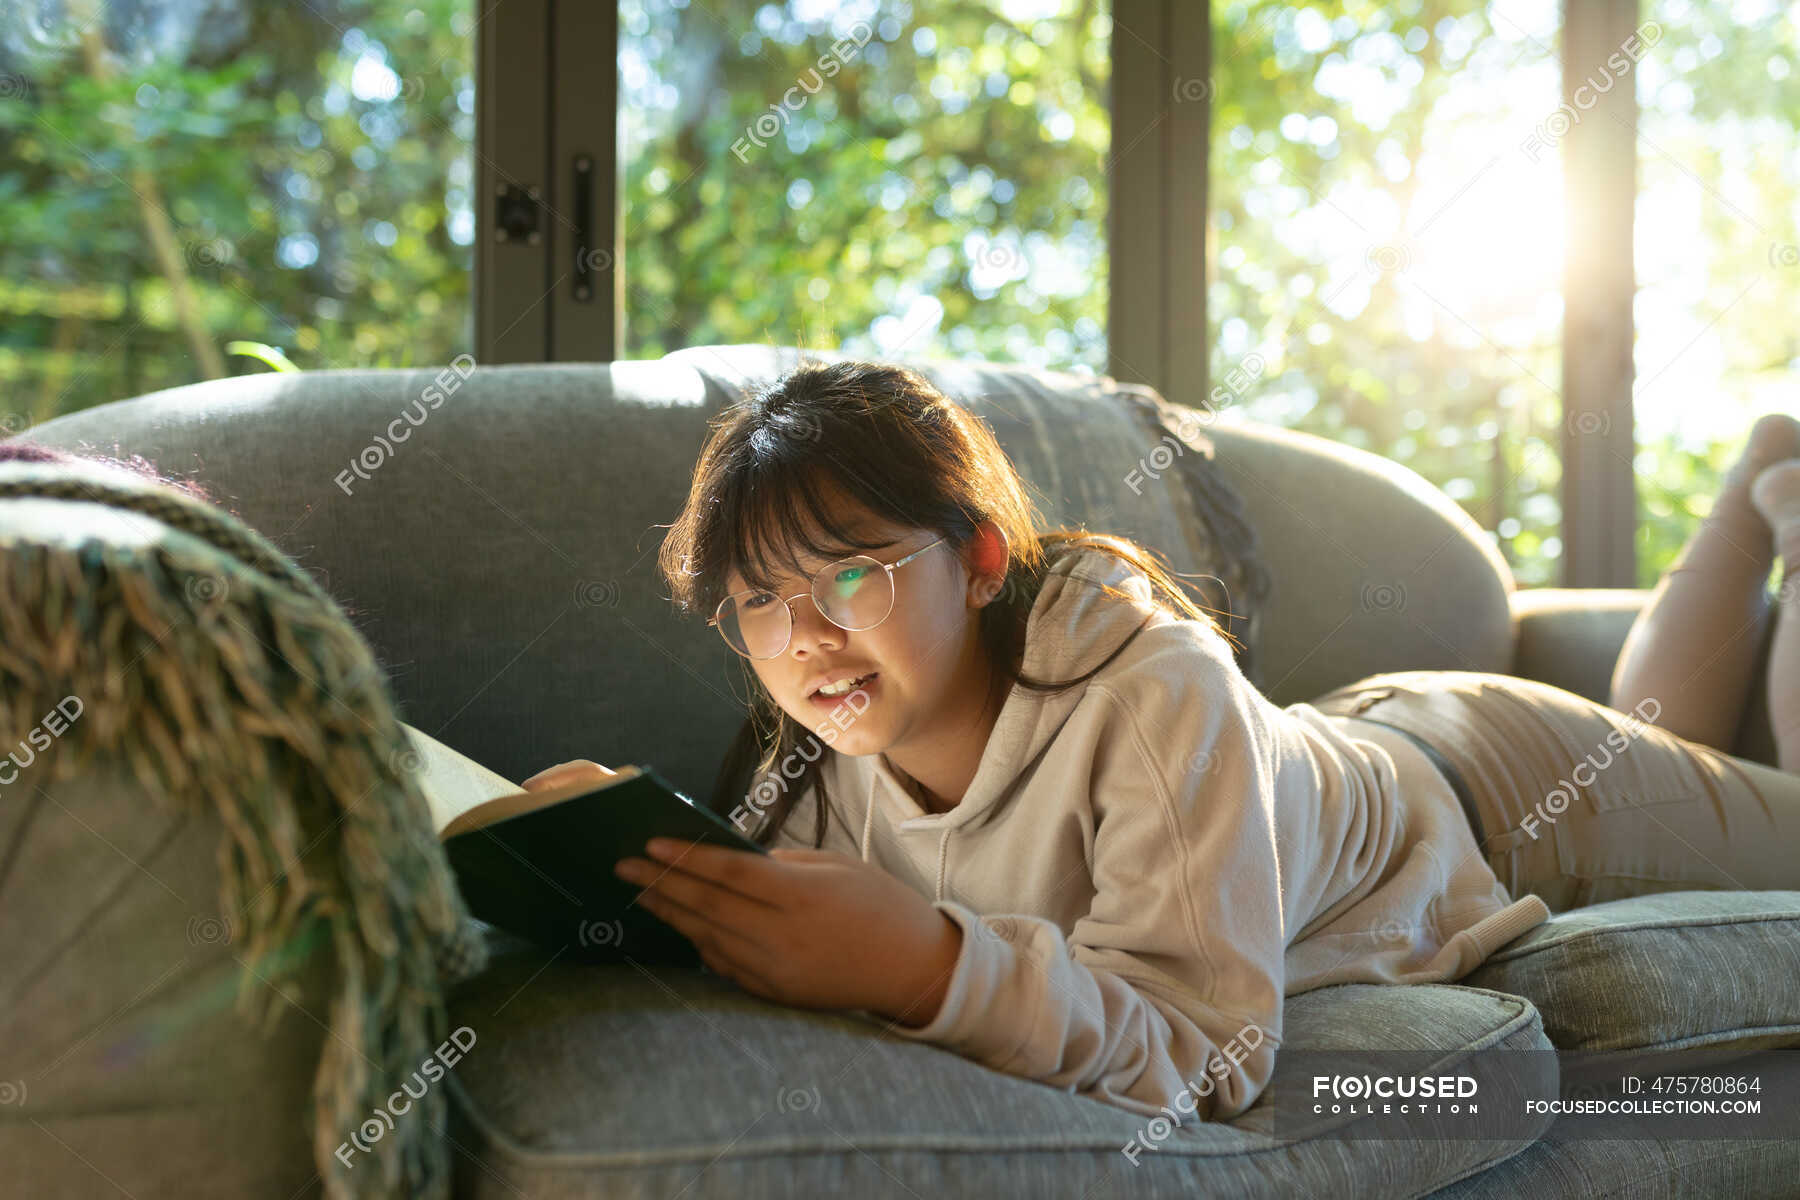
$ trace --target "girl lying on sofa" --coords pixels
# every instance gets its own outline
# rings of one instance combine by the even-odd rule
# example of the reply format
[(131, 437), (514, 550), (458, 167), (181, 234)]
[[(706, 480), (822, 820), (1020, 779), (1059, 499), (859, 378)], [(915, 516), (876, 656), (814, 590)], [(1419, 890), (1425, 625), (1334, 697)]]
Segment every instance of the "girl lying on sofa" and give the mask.
[[(909, 370), (852, 362), (804, 366), (717, 420), (659, 560), (674, 598), (750, 662), (757, 769), (739, 807), (755, 812), (770, 857), (673, 842), (619, 865), (648, 908), (696, 942), (708, 966), (754, 994), (792, 1005), (859, 1010), (990, 1066), (1146, 1114), (1172, 1110), (1217, 1120), (1243, 1113), (1267, 1084), (1282, 1037), (1283, 997), (1330, 983), (1454, 981), (1553, 911), (1656, 890), (1800, 888), (1800, 428), (1790, 417), (1763, 417), (1705, 522), (1632, 630), (1608, 707), (1544, 683), (1474, 671), (1409, 671), (1370, 676), (1310, 702), (1277, 707), (1245, 679), (1220, 628), (1139, 545), (1100, 533), (1040, 529), (1016, 472), (984, 424)], [(1761, 634), (1775, 553), (1788, 563), (1769, 678), (1783, 769), (1726, 755)], [(528, 788), (607, 768), (580, 759), (539, 773)]]

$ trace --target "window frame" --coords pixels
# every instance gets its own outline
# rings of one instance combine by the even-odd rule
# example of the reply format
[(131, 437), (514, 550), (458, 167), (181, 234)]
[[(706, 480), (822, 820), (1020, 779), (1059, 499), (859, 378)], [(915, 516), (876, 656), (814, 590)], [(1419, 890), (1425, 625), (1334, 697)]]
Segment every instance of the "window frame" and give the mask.
[[(579, 361), (611, 362), (622, 342), (623, 288), (617, 133), (617, 71), (592, 70), (594, 61), (617, 61), (618, 5), (559, 3), (555, 0), (476, 0), (489, 6), (476, 26), (476, 57), (478, 74), (475, 161), (478, 224), (473, 287), (478, 361), (492, 363)], [(503, 196), (513, 225), (499, 228)]]

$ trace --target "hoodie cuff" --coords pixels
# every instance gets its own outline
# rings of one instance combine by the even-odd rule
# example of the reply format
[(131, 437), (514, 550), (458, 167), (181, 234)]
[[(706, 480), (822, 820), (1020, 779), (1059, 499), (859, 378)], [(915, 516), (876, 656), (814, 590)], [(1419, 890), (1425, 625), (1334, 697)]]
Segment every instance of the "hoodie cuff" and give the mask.
[(939, 1011), (927, 1025), (913, 1028), (893, 1023), (890, 1031), (905, 1038), (954, 1046), (966, 1045), (976, 1025), (980, 1024), (1011, 965), (1014, 949), (989, 928), (980, 915), (960, 903), (947, 900), (935, 902), (934, 906), (959, 924), (963, 933), (961, 947)]

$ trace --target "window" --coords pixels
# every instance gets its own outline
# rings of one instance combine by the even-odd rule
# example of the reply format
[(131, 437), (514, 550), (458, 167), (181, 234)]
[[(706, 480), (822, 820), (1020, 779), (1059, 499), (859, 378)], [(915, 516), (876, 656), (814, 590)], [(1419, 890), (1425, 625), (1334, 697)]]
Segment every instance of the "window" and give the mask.
[(619, 46), (626, 357), (649, 358), (686, 345), (737, 342), (830, 346), (868, 355), (982, 358), (1077, 370), (1105, 369), (1109, 16), (1094, 0), (1004, 0), (991, 6), (944, 3), (656, 3), (628, 0), (620, 8)]
[(1222, 420), (1250, 418), (1311, 432), (1397, 460), (1444, 489), (1478, 521), (1525, 585), (1554, 583), (1559, 552), (1561, 181), (1558, 153), (1532, 135), (1560, 103), (1556, 8), (1545, 4), (1395, 5), (1343, 11), (1252, 0), (1214, 5), (1209, 292), (1213, 384), (1245, 381), (1220, 412)]
[(1635, 388), (1640, 586), (1652, 586), (1706, 511), (1756, 416), (1769, 411), (1800, 412), (1796, 383), (1800, 347), (1800, 206), (1800, 21), (1784, 3), (1660, 0), (1645, 6), (1646, 25), (1658, 38), (1637, 68), (1639, 192), (1635, 233)]
[[(351, 9), (220, 1), (206, 11), (91, 0), (106, 21), (80, 23), (58, 4), (0, 10), (0, 431), (119, 396), (269, 366), (439, 365), (469, 351), (486, 361), (653, 357), (685, 345), (739, 341), (840, 347), (861, 355), (970, 357), (1147, 379), (1176, 401), (1199, 402), (1200, 357), (1229, 395), (1221, 420), (1268, 420), (1361, 447), (1411, 466), (1470, 511), (1525, 586), (1627, 577), (1628, 471), (1636, 470), (1637, 583), (1651, 585), (1692, 531), (1755, 414), (1792, 406), (1800, 303), (1800, 21), (1778, 0), (1658, 0), (1586, 9), (1550, 0), (1304, 6), (1267, 0), (982, 0), (786, 1), (625, 0), (618, 6), (468, 4), (468, 0), (375, 0)], [(1563, 161), (1602, 163), (1562, 137), (1563, 50), (1573, 32), (1609, 49), (1635, 20), (1649, 49), (1621, 77), (1638, 95), (1635, 296), (1626, 312), (1625, 246), (1606, 250), (1618, 281), (1567, 301), (1593, 305), (1621, 348), (1634, 321), (1633, 458), (1585, 443), (1567, 465), (1571, 511), (1561, 511), (1566, 437), (1564, 361), (1613, 362), (1563, 338)], [(1624, 368), (1587, 387), (1624, 412)], [(616, 47), (614, 82), (584, 68)], [(1210, 146), (1202, 157), (1198, 104), (1210, 105)]]
[(218, 375), (262, 371), (285, 360), (304, 368), (441, 364), (471, 349), (472, 148), (474, 131), (473, 14), (465, 0), (388, 0), (354, 8), (228, 3), (205, 6), (112, 4), (95, 2), (106, 21), (77, 23), (64, 6), (29, 4), (0, 9), (0, 373), (8, 431), (93, 404)]

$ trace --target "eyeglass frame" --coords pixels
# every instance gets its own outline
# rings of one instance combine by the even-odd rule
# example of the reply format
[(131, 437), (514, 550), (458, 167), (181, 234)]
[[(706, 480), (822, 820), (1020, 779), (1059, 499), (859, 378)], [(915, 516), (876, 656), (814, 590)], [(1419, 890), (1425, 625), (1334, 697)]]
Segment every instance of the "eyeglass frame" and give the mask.
[[(792, 607), (794, 601), (804, 596), (812, 598), (816, 610), (832, 625), (847, 632), (864, 632), (878, 627), (890, 617), (899, 593), (893, 579), (894, 571), (948, 540), (942, 536), (932, 542), (890, 563), (882, 563), (867, 554), (849, 555), (822, 565), (812, 576), (807, 589), (781, 601), (788, 614), (789, 630), (786, 640), (778, 650), (764, 658), (756, 658), (742, 651), (721, 633), (721, 637), (734, 652), (752, 661), (770, 661), (780, 656), (791, 645), (794, 626)], [(859, 630), (854, 630), (840, 624), (823, 611), (814, 591), (817, 581), (827, 570), (843, 562), (860, 558), (875, 562), (887, 573), (890, 590), (890, 606), (887, 613), (876, 623)], [(726, 603), (744, 595), (753, 594), (761, 589), (748, 588), (722, 597), (713, 617), (706, 622), (709, 627), (717, 627), (720, 612)]]

